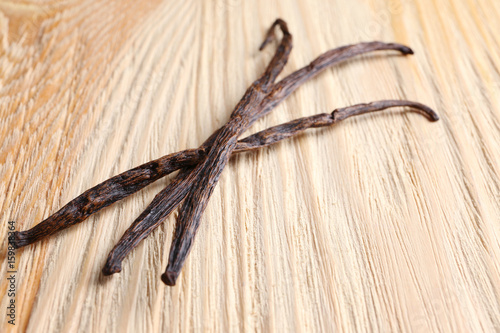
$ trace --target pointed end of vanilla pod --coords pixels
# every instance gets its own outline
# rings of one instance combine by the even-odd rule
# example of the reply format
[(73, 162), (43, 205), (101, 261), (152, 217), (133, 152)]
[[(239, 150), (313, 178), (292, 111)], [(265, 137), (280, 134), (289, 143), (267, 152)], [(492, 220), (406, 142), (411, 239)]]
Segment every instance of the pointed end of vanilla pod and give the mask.
[(406, 55), (413, 55), (414, 53), (414, 52), (411, 48), (406, 46), (402, 46), (401, 48), (401, 52)]
[(102, 273), (107, 276), (117, 273), (121, 272), (122, 269), (121, 264), (112, 264), (108, 261), (105, 265), (102, 270)]
[(425, 115), (429, 120), (430, 121), (434, 122), (439, 120), (440, 118), (438, 114), (431, 108), (423, 104), (418, 103), (414, 102), (413, 105), (408, 105), (424, 113)]
[(405, 45), (397, 43), (392, 43), (376, 42), (372, 42), (379, 47), (380, 47), (380, 50), (386, 50), (390, 49), (395, 50), (400, 52), (404, 55), (413, 55), (414, 53), (413, 49)]
[(166, 272), (162, 274), (161, 279), (166, 285), (173, 286), (176, 284), (176, 281), (179, 273), (178, 272), (170, 271), (167, 270)]
[(268, 36), (262, 43), (259, 47), (259, 51), (261, 51), (265, 48), (267, 44), (271, 42), (274, 36)]
[(433, 110), (431, 109), (432, 112), (428, 115), (430, 115), (430, 120), (434, 122), (440, 120), (440, 118), (438, 114)]
[(285, 34), (289, 34), (288, 29), (286, 24), (282, 19), (278, 18), (277, 18), (273, 24), (272, 24), (267, 33), (265, 39), (262, 43), (259, 48), (259, 51), (262, 51), (266, 46), (268, 44), (275, 39), (275, 35), (274, 28), (279, 24)]

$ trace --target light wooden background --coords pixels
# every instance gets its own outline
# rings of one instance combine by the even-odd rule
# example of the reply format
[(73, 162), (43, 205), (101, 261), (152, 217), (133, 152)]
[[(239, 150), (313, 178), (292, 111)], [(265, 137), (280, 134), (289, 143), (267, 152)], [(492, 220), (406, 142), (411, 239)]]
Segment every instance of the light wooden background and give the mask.
[[(18, 231), (32, 227), (88, 188), (120, 172), (168, 153), (197, 146), (225, 121), (249, 84), (262, 72), (275, 49), (257, 50), (269, 25), (279, 16), (287, 21), (295, 40), (286, 75), (330, 48), (361, 41), (378, 40), (408, 43), (417, 54), (406, 58), (389, 51), (361, 57), (335, 67), (304, 86), (251, 129), (251, 133), (279, 123), (357, 103), (390, 98), (406, 98), (428, 104), (439, 112), (441, 120), (434, 124), (417, 114), (396, 110), (351, 119), (331, 128), (318, 130), (261, 151), (238, 156), (229, 163), (205, 213), (195, 244), (176, 287), (166, 287), (159, 279), (166, 265), (175, 214), (124, 260), (123, 272), (107, 278), (100, 274), (108, 253), (127, 227), (171, 178), (164, 179), (99, 213), (83, 223), (36, 244), (17, 251), (16, 327), (6, 324), (7, 317), (0, 315), (1, 326), (12, 331), (48, 332), (257, 331), (336, 331), (491, 332), (500, 330), (500, 26), (500, 2), (493, 0), (455, 0), (247, 1), (239, 0), (141, 1), (130, 0), (0, 1), (0, 193), (2, 248), (1, 277), (6, 276), (6, 221), (15, 220)], [(2, 315), (7, 305), (7, 282), (3, 277), (0, 284)]]

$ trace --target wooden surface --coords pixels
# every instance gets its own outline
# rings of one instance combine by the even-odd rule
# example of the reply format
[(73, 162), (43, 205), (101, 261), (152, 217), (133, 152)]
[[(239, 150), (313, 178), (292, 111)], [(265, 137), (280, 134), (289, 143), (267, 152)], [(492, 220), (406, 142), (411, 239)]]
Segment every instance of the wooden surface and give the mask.
[[(224, 172), (205, 212), (196, 242), (175, 288), (167, 287), (159, 280), (167, 259), (176, 212), (125, 260), (122, 273), (106, 278), (100, 272), (109, 251), (138, 214), (172, 178), (163, 179), (62, 233), (17, 251), (16, 326), (8, 325), (6, 316), (0, 316), (1, 326), (12, 331), (48, 332), (255, 331), (336, 331), (491, 332), (500, 330), (500, 34), (500, 3), (493, 0), (461, 0), (245, 1), (241, 0), (195, 1), (63, 1), (0, 1), (0, 195), (2, 244), (1, 276), (7, 276), (7, 221), (16, 221), (17, 231), (32, 227), (88, 188), (120, 172), (168, 153), (197, 146), (225, 121), (249, 84), (263, 71), (274, 50), (274, 45), (259, 53), (257, 49), (274, 18), (286, 19), (295, 41), (286, 75), (330, 48), (368, 40), (394, 41), (410, 45), (417, 54), (407, 58), (388, 51), (357, 58), (335, 67), (305, 85), (253, 127), (249, 133), (302, 116), (325, 112), (352, 104), (390, 98), (416, 100), (435, 108), (442, 118), (437, 124), (401, 109), (350, 119), (332, 128), (311, 131), (302, 136), (263, 150), (234, 157)], [(2, 314), (9, 301), (7, 280), (1, 279)]]

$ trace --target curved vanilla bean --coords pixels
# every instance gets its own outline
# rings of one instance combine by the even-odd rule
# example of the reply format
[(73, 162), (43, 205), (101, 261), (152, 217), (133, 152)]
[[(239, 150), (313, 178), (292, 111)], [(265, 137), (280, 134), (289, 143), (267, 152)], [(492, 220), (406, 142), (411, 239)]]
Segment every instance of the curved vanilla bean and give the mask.
[(435, 111), (426, 105), (416, 102), (404, 100), (382, 100), (373, 102), (357, 104), (347, 107), (335, 109), (330, 115), (325, 113), (297, 119), (277, 126), (271, 127), (241, 140), (239, 140), (234, 152), (249, 151), (254, 150), (274, 144), (278, 142), (295, 136), (310, 128), (317, 128), (329, 126), (337, 123), (347, 118), (372, 112), (385, 110), (389, 108), (400, 107), (410, 107), (413, 111), (417, 111), (431, 121), (436, 121), (440, 119)]
[[(335, 110), (330, 114), (325, 113), (301, 118), (264, 130), (239, 141), (233, 153), (239, 153), (254, 150), (271, 145), (302, 133), (309, 128), (318, 128), (332, 125), (351, 116), (402, 106), (411, 107), (420, 112), (433, 122), (440, 119), (432, 109), (420, 103), (401, 100), (384, 100), (365, 104), (360, 104)], [(102, 271), (105, 275), (110, 275), (121, 271), (121, 265), (123, 260), (128, 254), (134, 248), (163, 222), (166, 217), (175, 209), (184, 198), (189, 189), (188, 185), (192, 175), (190, 168), (178, 177), (163, 190), (157, 194), (151, 203), (126, 231), (120, 240), (109, 254), (105, 265)]]

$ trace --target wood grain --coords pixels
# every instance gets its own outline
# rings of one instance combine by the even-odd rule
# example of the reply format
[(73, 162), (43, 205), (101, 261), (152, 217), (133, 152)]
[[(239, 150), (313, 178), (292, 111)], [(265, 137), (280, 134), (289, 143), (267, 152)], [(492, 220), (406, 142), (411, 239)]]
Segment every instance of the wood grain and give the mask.
[[(16, 221), (17, 230), (29, 229), (86, 189), (118, 173), (164, 154), (197, 146), (224, 123), (249, 84), (263, 71), (274, 50), (256, 51), (274, 18), (285, 18), (294, 37), (294, 49), (284, 75), (304, 65), (327, 49), (360, 41), (379, 40), (408, 44), (417, 52), (413, 57), (402, 57), (390, 52), (360, 57), (336, 67), (299, 89), (272, 113), (254, 125), (249, 133), (295, 118), (325, 112), (348, 105), (382, 99), (412, 99), (430, 105), (440, 113), (441, 121), (431, 124), (422, 116), (397, 110), (350, 119), (334, 127), (318, 130), (272, 147), (233, 158), (225, 170), (205, 212), (197, 239), (176, 287), (166, 287), (159, 279), (166, 265), (175, 215), (171, 217), (125, 260), (122, 273), (106, 278), (99, 273), (111, 248), (134, 219), (171, 178), (165, 179), (106, 209), (81, 224), (48, 239), (17, 251), (16, 326), (8, 325), (6, 316), (0, 316), (1, 325), (6, 331), (53, 332), (248, 331), (334, 331), (491, 332), (500, 330), (500, 85), (500, 3), (492, 0), (462, 0), (244, 1), (240, 0), (136, 1), (126, 0), (0, 1), (0, 138), (1, 276), (7, 276), (7, 221)], [(7, 279), (0, 282), (1, 305), (4, 310), (9, 302)]]

